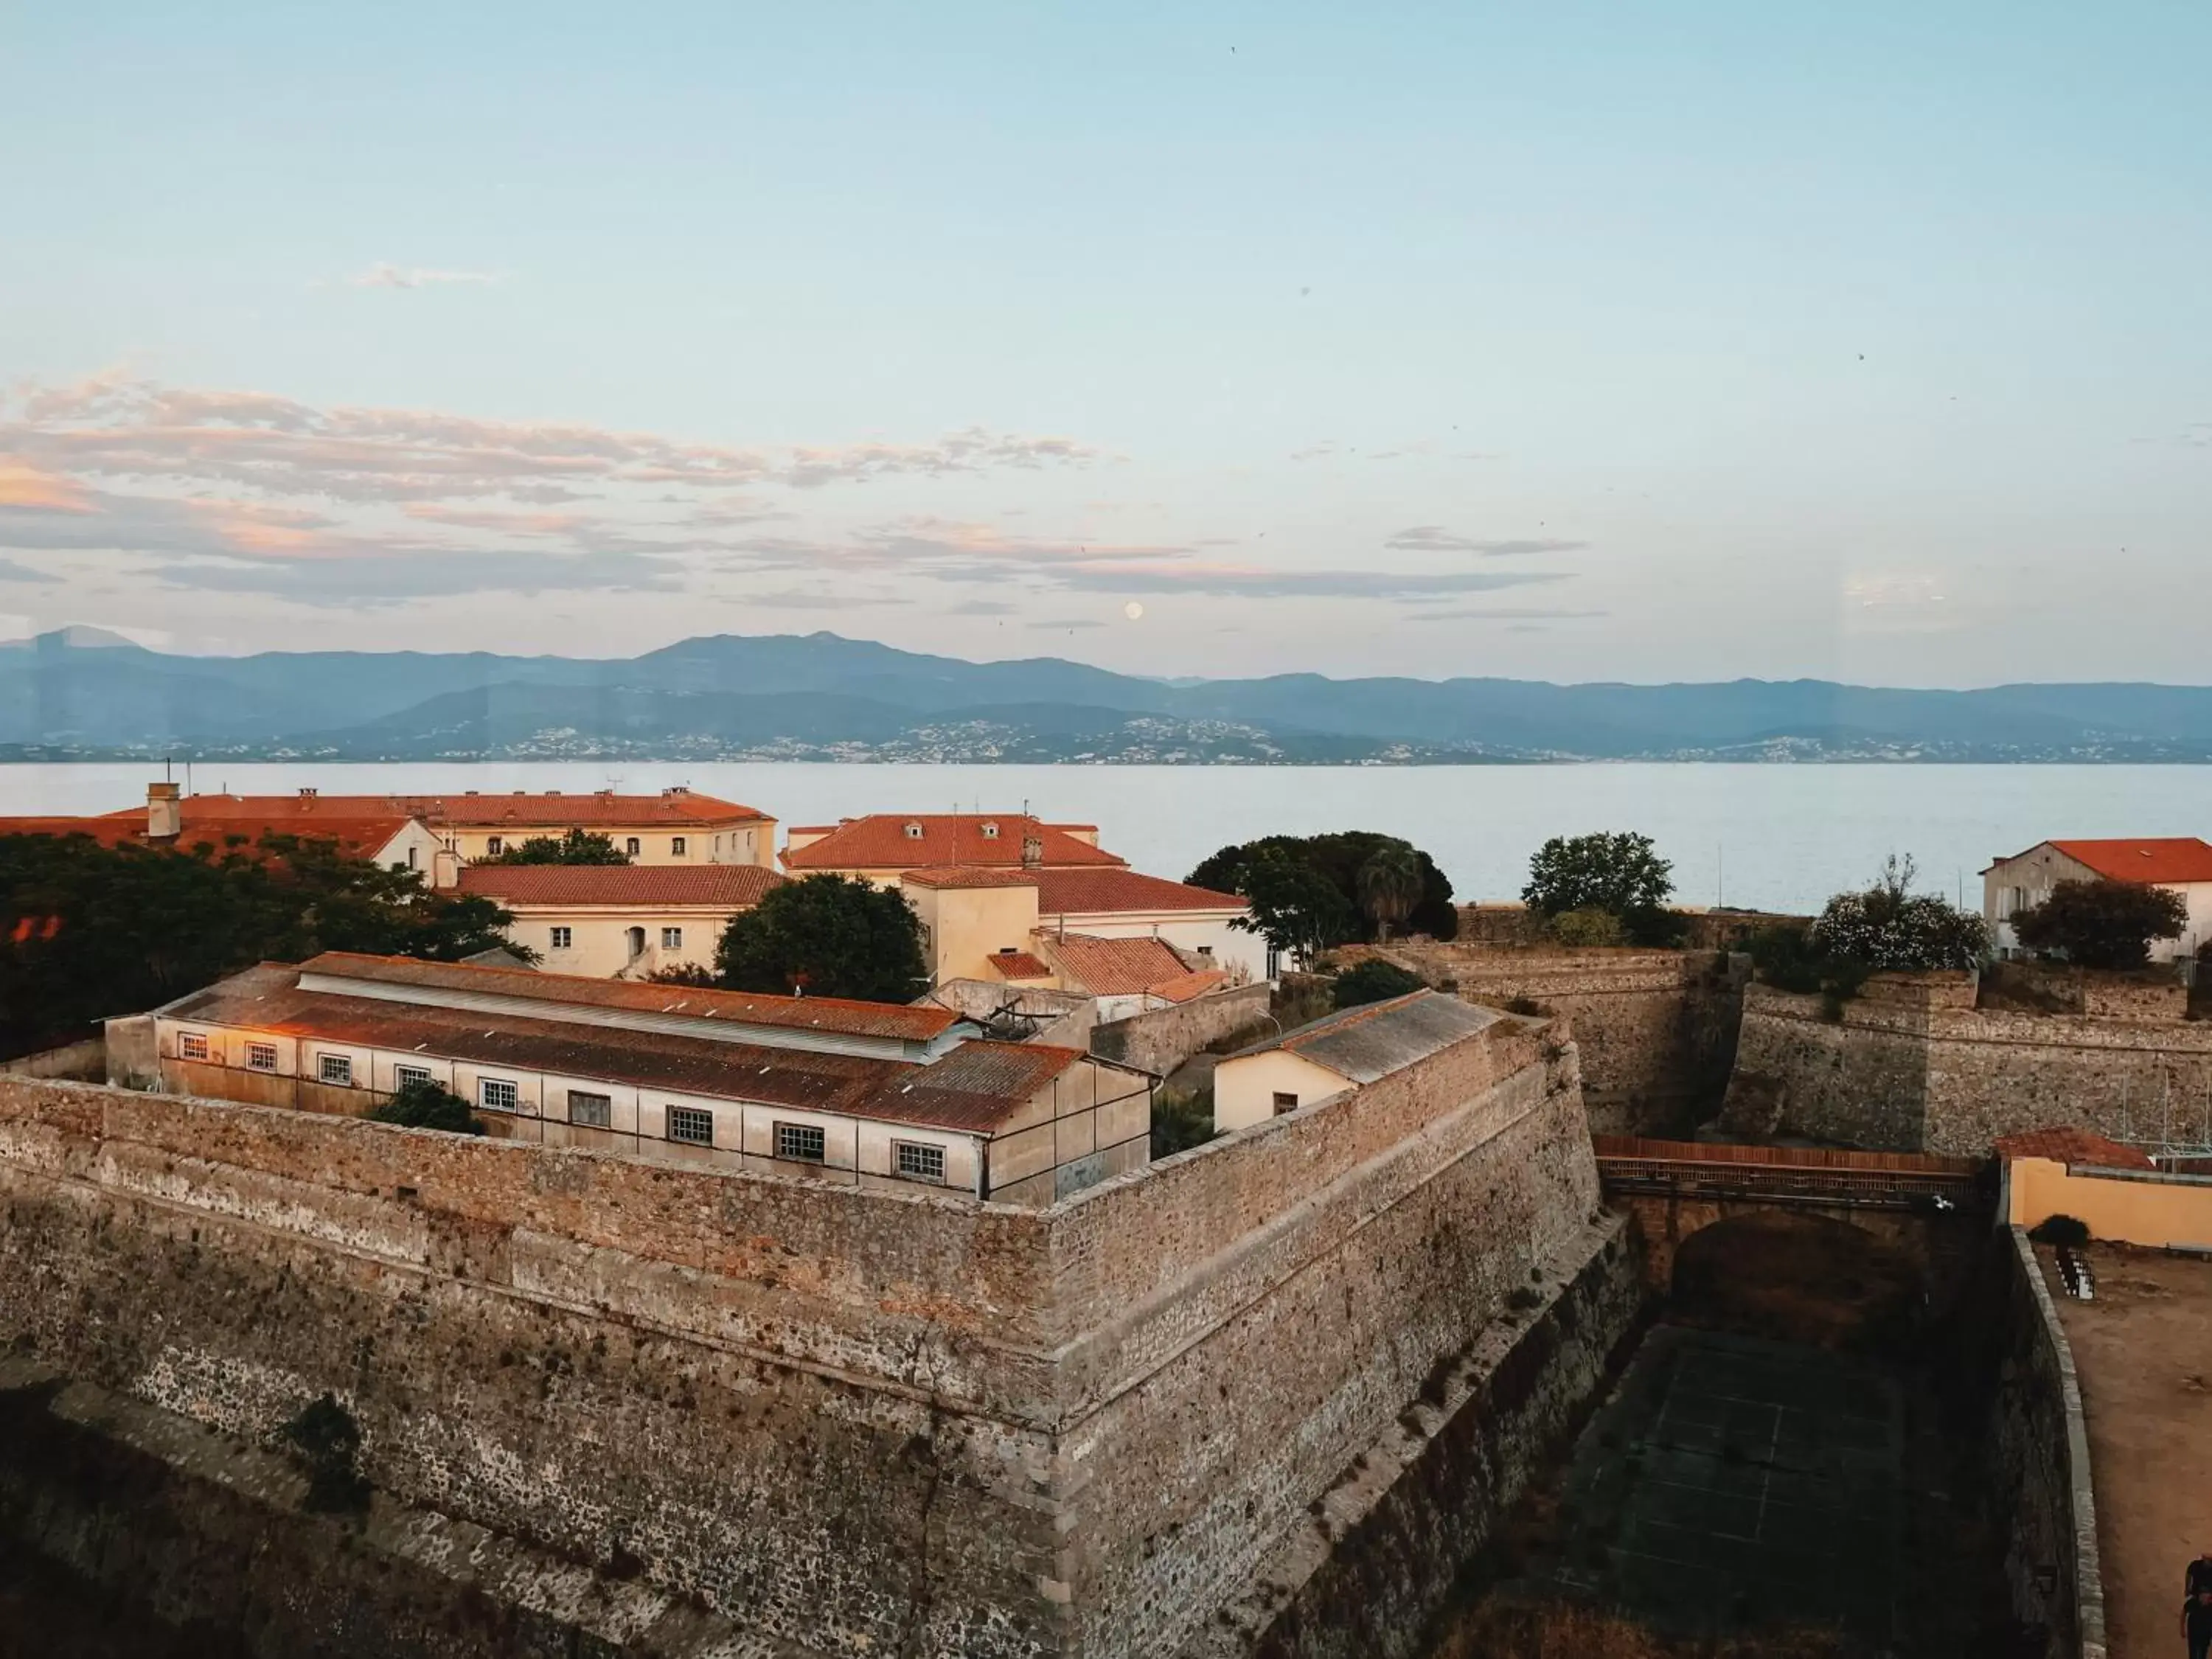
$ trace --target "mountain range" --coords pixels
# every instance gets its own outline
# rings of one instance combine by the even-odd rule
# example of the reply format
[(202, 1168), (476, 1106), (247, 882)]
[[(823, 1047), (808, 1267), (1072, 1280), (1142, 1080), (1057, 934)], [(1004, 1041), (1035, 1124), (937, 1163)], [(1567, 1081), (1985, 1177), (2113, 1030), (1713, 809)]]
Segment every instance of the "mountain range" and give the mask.
[(1092, 763), (1414, 763), (1603, 760), (2094, 762), (2212, 761), (2212, 688), (2131, 684), (2018, 684), (1960, 691), (1871, 688), (1812, 680), (1641, 684), (1285, 675), (1252, 679), (1157, 681), (1051, 658), (975, 663), (830, 635), (695, 637), (629, 659), (592, 659), (471, 653), (320, 652), (205, 658), (160, 653), (94, 629), (74, 628), (0, 646), (0, 760), (199, 757), (343, 760), (701, 759)]

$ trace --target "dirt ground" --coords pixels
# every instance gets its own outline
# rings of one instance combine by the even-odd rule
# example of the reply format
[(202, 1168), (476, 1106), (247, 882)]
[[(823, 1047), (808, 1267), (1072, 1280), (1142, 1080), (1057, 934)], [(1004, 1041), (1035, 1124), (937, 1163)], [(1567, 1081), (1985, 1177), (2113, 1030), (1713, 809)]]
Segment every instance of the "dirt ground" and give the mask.
[(2088, 1248), (2096, 1296), (2086, 1304), (2063, 1295), (2046, 1250), (2039, 1250), (2075, 1360), (2086, 1409), (2112, 1659), (2168, 1659), (2185, 1651), (2176, 1628), (2185, 1565), (2201, 1550), (2212, 1551), (2212, 1261), (2098, 1243)]

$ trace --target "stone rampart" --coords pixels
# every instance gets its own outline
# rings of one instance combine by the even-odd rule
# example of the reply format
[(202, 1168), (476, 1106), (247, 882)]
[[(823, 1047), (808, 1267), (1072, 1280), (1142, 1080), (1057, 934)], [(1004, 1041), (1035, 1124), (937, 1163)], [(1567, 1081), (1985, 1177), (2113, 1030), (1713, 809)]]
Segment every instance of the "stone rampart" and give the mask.
[(1753, 986), (1747, 992), (1731, 1093), (1731, 1112), (1741, 1100), (1758, 1099), (1768, 1127), (1856, 1147), (1984, 1155), (2001, 1135), (2063, 1123), (2130, 1142), (2212, 1139), (2212, 1023), (2002, 1012), (1949, 1006), (1942, 994), (1914, 1001), (1894, 996), (1853, 998), (1833, 1014), (1821, 998)]
[(1266, 1031), (1268, 988), (1263, 983), (1246, 985), (1121, 1019), (1109, 1020), (1091, 1033), (1091, 1052), (1103, 1060), (1115, 1060), (1163, 1078), (1209, 1043), (1255, 1027)]
[(325, 1390), (360, 1424), (362, 1472), (383, 1492), (570, 1560), (624, 1571), (805, 1654), (1131, 1658), (1173, 1651), (1220, 1607), (1418, 1396), (1434, 1368), (1477, 1340), (1532, 1273), (1571, 1249), (1599, 1203), (1572, 1045), (1512, 1022), (1395, 1078), (1228, 1137), (1039, 1212), (687, 1168), (238, 1104), (0, 1079), (0, 1338), (70, 1376), (257, 1443)]
[(1541, 946), (1522, 949), (1454, 944), (1393, 946), (1382, 953), (1470, 1001), (1501, 1007), (1535, 1008), (1568, 1019), (1581, 1057), (1588, 1114), (1597, 1133), (1641, 1134), (1685, 1133), (1713, 1114), (1725, 1089), (1735, 1048), (1745, 969), (1713, 952)]

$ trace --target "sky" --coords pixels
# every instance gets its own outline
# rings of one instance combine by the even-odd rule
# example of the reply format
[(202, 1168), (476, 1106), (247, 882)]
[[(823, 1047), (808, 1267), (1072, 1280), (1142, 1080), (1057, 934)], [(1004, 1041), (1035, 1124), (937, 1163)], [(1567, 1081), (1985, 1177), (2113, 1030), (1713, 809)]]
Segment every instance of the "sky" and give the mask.
[(0, 4), (0, 638), (78, 622), (191, 653), (357, 647), (625, 656), (696, 634), (835, 632), (973, 659), (1058, 655), (1164, 677), (1304, 672), (1646, 681), (1813, 676), (1928, 687), (2103, 678), (2201, 683), (2212, 503), (2212, 124), (2203, 114), (2212, 9), (2198, 4), (1258, 5), (270, 5)]

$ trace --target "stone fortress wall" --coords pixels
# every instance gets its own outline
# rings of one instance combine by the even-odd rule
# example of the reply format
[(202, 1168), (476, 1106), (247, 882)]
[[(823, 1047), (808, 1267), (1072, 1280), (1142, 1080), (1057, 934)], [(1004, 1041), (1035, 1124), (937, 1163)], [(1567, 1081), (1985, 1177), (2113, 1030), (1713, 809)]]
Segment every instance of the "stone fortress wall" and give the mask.
[(2077, 991), (2081, 1004), (2099, 1012), (2035, 1012), (1978, 1007), (1974, 975), (1880, 975), (1837, 1011), (1821, 999), (1754, 985), (1746, 991), (1739, 1047), (1725, 1120), (1738, 1133), (1797, 1134), (1845, 1146), (1975, 1156), (1987, 1154), (1998, 1136), (2063, 1124), (2126, 1141), (2212, 1141), (2212, 1022), (2183, 1020), (2172, 989), (2096, 983)]
[[(362, 1426), (362, 1471), (386, 1494), (705, 1603), (779, 1653), (1134, 1656), (1174, 1652), (1241, 1595), (1447, 1370), (1493, 1331), (1516, 1289), (1571, 1299), (1587, 1267), (1613, 1277), (1573, 1047), (1553, 1027), (1516, 1019), (1378, 1085), (1227, 1137), (1039, 1212), (684, 1168), (234, 1104), (0, 1079), (0, 1342), (84, 1382), (256, 1443), (327, 1390)], [(1333, 1615), (1310, 1596), (1298, 1616), (1320, 1629)], [(1597, 1297), (1613, 1319), (1633, 1316), (1628, 1299)]]

